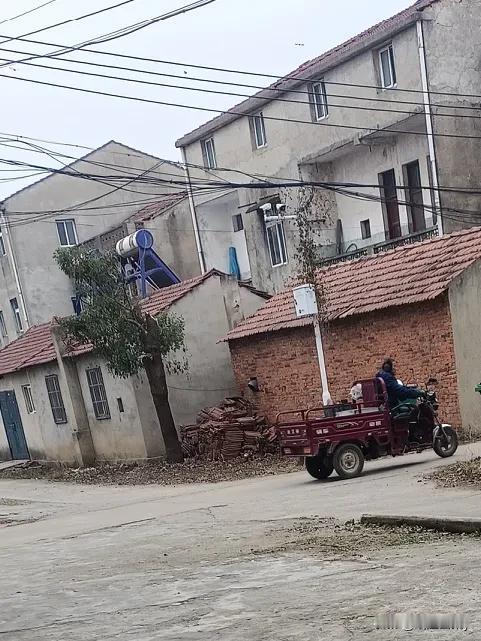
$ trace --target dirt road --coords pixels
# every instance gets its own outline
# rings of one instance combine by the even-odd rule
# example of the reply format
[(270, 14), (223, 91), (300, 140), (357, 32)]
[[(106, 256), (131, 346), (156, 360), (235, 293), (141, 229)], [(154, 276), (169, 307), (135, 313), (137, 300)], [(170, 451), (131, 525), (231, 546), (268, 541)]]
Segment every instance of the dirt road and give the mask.
[[(232, 483), (170, 487), (90, 487), (30, 481), (0, 481), (0, 550), (1, 584), (0, 638), (19, 641), (95, 641), (110, 639), (232, 641), (286, 639), (354, 639), (362, 635), (376, 640), (407, 638), (404, 631), (374, 631), (375, 616), (387, 611), (436, 613), (461, 612), (471, 619), (468, 632), (437, 632), (436, 639), (480, 638), (481, 632), (479, 565), (481, 561), (481, 540), (446, 537), (386, 548), (384, 540), (362, 550), (356, 533), (349, 548), (349, 533), (331, 529), (335, 519), (357, 518), (363, 512), (480, 516), (481, 496), (477, 491), (441, 490), (419, 481), (420, 473), (445, 462), (428, 453), (408, 459), (367, 465), (365, 477), (354, 481), (311, 482), (304, 472)], [(343, 545), (319, 544), (325, 534)], [(409, 639), (426, 639), (426, 632), (412, 631)], [(480, 453), (480, 446), (470, 446), (469, 453)], [(464, 447), (459, 456), (469, 455)]]

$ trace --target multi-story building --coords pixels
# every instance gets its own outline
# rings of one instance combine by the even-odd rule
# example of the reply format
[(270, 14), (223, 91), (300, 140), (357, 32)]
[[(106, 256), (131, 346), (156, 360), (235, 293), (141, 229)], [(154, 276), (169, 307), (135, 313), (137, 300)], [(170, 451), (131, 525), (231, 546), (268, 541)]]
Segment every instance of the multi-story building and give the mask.
[[(93, 246), (108, 244), (109, 250), (115, 246), (115, 242), (140, 226), (151, 228), (156, 242), (155, 248), (178, 274), (180, 278), (190, 278), (200, 273), (190, 213), (180, 202), (174, 216), (169, 211), (169, 198), (179, 201), (179, 186), (170, 185), (169, 180), (183, 181), (183, 169), (179, 164), (159, 159), (116, 142), (112, 141), (67, 166), (62, 172), (52, 174), (8, 197), (0, 205), (0, 337), (2, 346), (9, 343), (31, 326), (51, 321), (52, 317), (72, 314), (75, 306), (75, 294), (71, 281), (61, 271), (52, 256), (58, 247), (68, 247), (94, 239)], [(164, 213), (162, 220), (157, 216)]]
[[(292, 180), (353, 184), (348, 190), (315, 188), (311, 208), (320, 259), (360, 255), (402, 242), (409, 242), (477, 223), (476, 213), (481, 205), (479, 150), (481, 140), (479, 54), (479, 35), (481, 27), (481, 0), (418, 0), (412, 6), (305, 64), (283, 78), (178, 140), (192, 182), (199, 178), (245, 184), (215, 197), (194, 193), (190, 203), (197, 231), (198, 249), (204, 268), (228, 269), (230, 247), (235, 247), (242, 278), (251, 278), (254, 285), (268, 291), (278, 290), (296, 270), (295, 257), (298, 238), (295, 217), (300, 189), (277, 188), (273, 183)], [(266, 181), (266, 188), (247, 188), (245, 182)], [(479, 193), (467, 193), (467, 187)]]

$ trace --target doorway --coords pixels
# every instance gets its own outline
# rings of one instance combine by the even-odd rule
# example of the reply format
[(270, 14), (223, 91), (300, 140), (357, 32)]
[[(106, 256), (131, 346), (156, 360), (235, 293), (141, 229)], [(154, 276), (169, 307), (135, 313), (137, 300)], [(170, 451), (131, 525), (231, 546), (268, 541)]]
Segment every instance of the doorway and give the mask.
[(420, 169), (418, 160), (403, 165), (403, 173), (406, 198), (409, 229), (409, 233), (414, 233), (426, 230), (426, 224), (421, 183)]
[(0, 409), (12, 458), (14, 460), (18, 460), (29, 459), (30, 457), (25, 436), (15, 393), (13, 390), (0, 392)]
[(400, 221), (396, 182), (394, 168), (379, 174), (379, 180), (382, 202), (386, 240), (391, 240), (402, 236)]

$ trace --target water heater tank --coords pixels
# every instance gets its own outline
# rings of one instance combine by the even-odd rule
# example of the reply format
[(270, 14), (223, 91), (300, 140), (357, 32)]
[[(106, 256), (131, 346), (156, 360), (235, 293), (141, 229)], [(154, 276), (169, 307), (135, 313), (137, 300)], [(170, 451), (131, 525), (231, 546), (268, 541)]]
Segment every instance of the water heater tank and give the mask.
[(140, 229), (117, 242), (116, 247), (116, 251), (119, 256), (126, 258), (136, 255), (139, 248), (144, 249), (150, 249), (153, 244), (153, 236), (148, 230)]

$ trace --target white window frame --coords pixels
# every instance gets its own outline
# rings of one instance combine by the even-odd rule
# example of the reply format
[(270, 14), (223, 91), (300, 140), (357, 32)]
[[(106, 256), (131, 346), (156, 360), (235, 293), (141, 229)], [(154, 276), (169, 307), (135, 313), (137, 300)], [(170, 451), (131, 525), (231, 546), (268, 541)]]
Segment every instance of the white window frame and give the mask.
[(312, 95), (314, 110), (315, 120), (318, 121), (325, 119), (328, 115), (328, 108), (327, 95), (324, 78), (312, 84)]
[(3, 235), (3, 231), (1, 225), (0, 228), (0, 256), (5, 256), (6, 254), (6, 249), (4, 240)]
[[(70, 218), (68, 219), (58, 219), (54, 222), (56, 222), (57, 232), (60, 246), (65, 247), (72, 247), (78, 245), (78, 237), (77, 235), (75, 219)], [(62, 241), (60, 233), (60, 226), (63, 226), (65, 237), (68, 243), (64, 244)], [(74, 238), (70, 238), (68, 232), (67, 223), (72, 223), (72, 227)]]
[(254, 141), (257, 149), (263, 148), (267, 146), (267, 140), (265, 127), (264, 116), (262, 111), (252, 115), (252, 124), (254, 137)]
[(0, 332), (2, 337), (4, 338), (8, 336), (8, 331), (6, 326), (5, 317), (3, 311), (4, 310), (0, 310)]
[(213, 136), (202, 141), (203, 150), (204, 154), (204, 159), (205, 167), (209, 169), (213, 169), (217, 167), (214, 139)]
[(22, 385), (22, 390), (27, 411), (28, 414), (34, 414), (36, 411), (31, 388), (31, 384)]
[[(23, 326), (20, 307), (18, 301), (19, 300), (15, 297), (10, 300), (10, 304), (11, 308), (14, 318), (15, 325), (18, 333), (23, 332)], [(15, 306), (14, 304), (15, 301)]]
[[(393, 47), (392, 43), (390, 43), (378, 51), (378, 57), (379, 71), (382, 89), (394, 88), (397, 84), (397, 81)], [(388, 82), (384, 75), (384, 68), (382, 62), (382, 54), (387, 53), (389, 65), (389, 73), (390, 77)]]
[[(278, 267), (286, 264), (288, 260), (286, 242), (283, 221), (266, 222), (267, 243), (272, 267)], [(277, 247), (277, 252), (280, 258), (280, 261), (276, 262), (276, 250)], [(274, 241), (276, 244), (276, 248), (272, 245)]]

